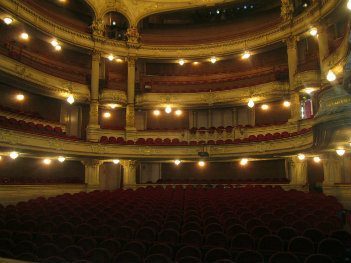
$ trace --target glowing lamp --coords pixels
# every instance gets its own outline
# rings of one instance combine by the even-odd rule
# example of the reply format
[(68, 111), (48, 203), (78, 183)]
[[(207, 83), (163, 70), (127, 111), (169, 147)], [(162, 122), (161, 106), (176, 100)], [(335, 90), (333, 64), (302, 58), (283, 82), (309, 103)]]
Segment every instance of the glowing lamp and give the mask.
[(331, 82), (336, 80), (336, 76), (334, 72), (331, 70), (329, 70), (327, 74), (327, 80)]
[(28, 40), (29, 39), (29, 35), (25, 32), (24, 32), (20, 34), (20, 38), (24, 40)]
[(108, 119), (109, 118), (111, 117), (111, 113), (109, 112), (105, 112), (103, 115), (103, 117)]
[(336, 151), (337, 155), (342, 156), (344, 155), (346, 151), (344, 150), (346, 149), (337, 149)]
[(154, 110), (153, 113), (155, 116), (159, 116), (160, 115), (160, 111), (158, 110)]
[(120, 162), (120, 160), (118, 159), (116, 159), (114, 160), (113, 161), (114, 164), (119, 164)]
[(309, 32), (311, 36), (316, 36), (318, 34), (318, 30), (315, 28), (311, 28)]
[(248, 105), (249, 108), (253, 108), (255, 104), (253, 100), (251, 99), (250, 99), (247, 105)]
[(283, 103), (283, 106), (287, 108), (290, 107), (291, 104), (290, 101), (285, 100)]
[(67, 101), (69, 104), (73, 104), (75, 101), (75, 100), (73, 96), (74, 95), (70, 95), (67, 99)]
[(178, 61), (179, 65), (182, 65), (180, 66), (184, 65), (185, 61), (182, 59), (181, 59)]
[(52, 164), (51, 163), (51, 159), (46, 158), (44, 159), (43, 160), (43, 164), (48, 165)]
[(204, 167), (205, 166), (205, 162), (203, 161), (199, 161), (198, 164), (200, 167)]
[(182, 111), (181, 110), (177, 110), (176, 109), (175, 114), (178, 116), (182, 115)]
[(59, 156), (58, 159), (59, 162), (62, 163), (64, 162), (66, 158), (62, 156)]
[(246, 158), (244, 158), (240, 160), (240, 165), (242, 166), (246, 166), (248, 163), (248, 159)]
[(242, 54), (241, 58), (242, 56), (242, 59), (246, 59), (250, 58), (251, 54), (250, 52), (246, 51)]
[(18, 158), (19, 154), (20, 153), (14, 151), (10, 153), (10, 158), (14, 160), (17, 158)]
[(261, 109), (264, 110), (268, 110), (269, 108), (270, 107), (266, 104), (262, 104), (264, 105), (261, 105)]
[(211, 57), (210, 60), (211, 63), (213, 64), (217, 62), (217, 58), (215, 57)]
[(321, 160), (319, 156), (315, 156), (313, 159), (314, 162), (316, 163), (320, 163), (321, 161)]
[(107, 58), (108, 58), (109, 61), (113, 61), (114, 57), (111, 53)]
[(165, 109), (165, 111), (168, 115), (169, 114), (172, 112), (172, 108), (169, 106), (168, 105)]
[(303, 154), (298, 154), (298, 159), (302, 161), (303, 160), (305, 159), (305, 155)]
[(176, 160), (175, 159), (174, 164), (178, 166), (181, 162), (180, 160)]
[(9, 17), (5, 17), (3, 20), (6, 25), (10, 25), (13, 21), (13, 19)]

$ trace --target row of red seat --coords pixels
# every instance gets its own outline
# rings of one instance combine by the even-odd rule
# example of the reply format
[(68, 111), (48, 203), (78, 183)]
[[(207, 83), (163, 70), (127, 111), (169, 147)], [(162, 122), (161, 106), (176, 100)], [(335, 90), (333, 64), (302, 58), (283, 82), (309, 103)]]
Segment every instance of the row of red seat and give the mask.
[(276, 122), (278, 123), (262, 124), (256, 125), (254, 126), (250, 125), (246, 125), (228, 126), (224, 127), (224, 126), (215, 127), (205, 128), (207, 127), (202, 127), (198, 128), (194, 127), (190, 129), (189, 128), (190, 133), (194, 134), (198, 132), (201, 133), (206, 133), (204, 132), (212, 133), (216, 132), (219, 133), (223, 133), (224, 131), (230, 133), (235, 129), (251, 128), (258, 127), (265, 127), (275, 125), (282, 125), (287, 123), (285, 122)]
[(32, 118), (40, 119), (44, 119), (38, 112), (24, 111), (16, 109), (11, 108), (6, 106), (0, 105), (0, 109), (1, 111), (5, 111), (11, 113), (17, 114), (25, 116)]
[(250, 135), (249, 137), (242, 139), (238, 138), (233, 140), (231, 139), (222, 140), (220, 139), (215, 141), (213, 140), (203, 141), (205, 140), (197, 141), (192, 140), (188, 142), (186, 141), (181, 141), (176, 138), (172, 139), (168, 138), (163, 139), (159, 138), (154, 139), (152, 138), (139, 138), (135, 141), (131, 140), (124, 141), (126, 140), (122, 137), (112, 137), (102, 136), (99, 141), (104, 144), (109, 144), (132, 145), (146, 145), (165, 146), (176, 145), (180, 146), (193, 145), (202, 145), (206, 144), (211, 145), (236, 144), (256, 142), (261, 142), (275, 140), (284, 139), (301, 135), (305, 134), (311, 131), (312, 128), (305, 128), (297, 132), (290, 133), (286, 131), (281, 133), (279, 132), (273, 133), (275, 134), (268, 133), (264, 135), (263, 134), (255, 135)]
[(80, 139), (75, 136), (67, 136), (65, 132), (63, 132), (62, 128), (58, 126), (57, 127), (53, 127), (50, 125), (44, 125), (40, 123), (27, 122), (23, 120), (17, 120), (13, 118), (9, 118), (2, 116), (0, 116), (0, 127), (2, 127), (8, 129), (17, 130), (25, 132), (54, 137), (65, 139), (74, 140), (78, 140)]

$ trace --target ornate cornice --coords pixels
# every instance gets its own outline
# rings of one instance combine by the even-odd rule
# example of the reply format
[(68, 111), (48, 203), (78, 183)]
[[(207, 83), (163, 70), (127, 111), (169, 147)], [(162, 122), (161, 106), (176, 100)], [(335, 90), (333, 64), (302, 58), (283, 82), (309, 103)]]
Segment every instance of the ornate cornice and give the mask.
[[(18, 0), (0, 0), (0, 6), (13, 14), (18, 18), (51, 35), (52, 34), (59, 39), (88, 49), (99, 49), (106, 53), (112, 52), (117, 55), (122, 56), (127, 56), (131, 53), (137, 54), (138, 57), (149, 58), (166, 58), (183, 57), (187, 58), (202, 57), (207, 57), (213, 54), (220, 55), (231, 54), (241, 52), (246, 48), (254, 49), (281, 41), (291, 35), (298, 35), (305, 32), (310, 26), (332, 11), (342, 0), (333, 0), (325, 1), (322, 5), (314, 4), (307, 10), (299, 16), (295, 18), (291, 22), (287, 22), (263, 32), (257, 32), (248, 36), (242, 36), (242, 38), (228, 41), (208, 44), (180, 45), (172, 46), (150, 45), (143, 44), (136, 50), (132, 47), (128, 47), (125, 42), (111, 40), (104, 38), (93, 39), (91, 35), (73, 30), (58, 24), (28, 8)], [(108, 1), (111, 5), (113, 10), (117, 4), (113, 4), (113, 1)], [(164, 8), (169, 4), (164, 3)], [(148, 0), (149, 4), (154, 1)]]

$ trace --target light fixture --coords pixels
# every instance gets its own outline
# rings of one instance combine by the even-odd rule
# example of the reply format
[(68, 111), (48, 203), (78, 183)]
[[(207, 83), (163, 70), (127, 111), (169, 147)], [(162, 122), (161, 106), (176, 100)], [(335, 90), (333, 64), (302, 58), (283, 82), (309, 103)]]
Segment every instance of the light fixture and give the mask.
[(311, 28), (309, 32), (311, 36), (315, 36), (319, 33), (318, 32), (317, 28), (313, 27), (314, 28)]
[(303, 90), (305, 91), (305, 93), (309, 94), (309, 95), (313, 93), (315, 90), (316, 89), (311, 88), (307, 88)]
[(349, 0), (347, 4), (347, 7), (350, 11), (351, 9), (351, 0)]
[(10, 25), (13, 21), (13, 19), (9, 17), (5, 17), (3, 20), (6, 25)]
[(64, 156), (60, 156), (56, 159), (61, 163), (63, 163), (64, 162), (66, 158)]
[(21, 101), (23, 101), (25, 97), (23, 94), (17, 94), (16, 96), (16, 100)]
[(198, 164), (200, 167), (204, 167), (205, 166), (205, 162), (203, 161), (199, 161)]
[(16, 159), (19, 155), (19, 153), (15, 151), (14, 151), (12, 152), (11, 152), (9, 156), (10, 156), (11, 159)]
[(321, 160), (319, 156), (315, 156), (313, 159), (314, 162), (316, 163), (320, 163), (321, 161)]
[(182, 110), (177, 110), (176, 109), (175, 114), (178, 116), (182, 115)]
[(112, 21), (112, 25), (115, 26), (116, 25), (116, 21)]
[(298, 159), (302, 161), (303, 160), (305, 159), (305, 155), (303, 154), (298, 154)]
[(168, 105), (165, 109), (165, 111), (168, 115), (169, 114), (172, 112), (172, 108), (169, 106)]
[(2, 161), (2, 156), (0, 156), (0, 161)]
[(154, 110), (153, 113), (155, 116), (159, 116), (160, 115), (160, 111), (158, 110)]
[(253, 100), (251, 99), (250, 99), (247, 105), (248, 105), (249, 108), (253, 108), (255, 104)]
[(217, 62), (217, 58), (213, 56), (213, 57), (210, 58), (210, 62), (213, 64)]
[(337, 149), (336, 151), (337, 155), (342, 156), (344, 155), (346, 151), (344, 150), (346, 149)]
[(242, 59), (246, 59), (250, 58), (251, 54), (249, 51), (245, 51), (242, 55), (241, 57)]
[(58, 46), (55, 46), (55, 50), (57, 51), (61, 51), (62, 47), (60, 45), (56, 45)]
[(108, 58), (109, 61), (113, 61), (114, 57), (111, 53), (107, 58)]
[(104, 112), (103, 117), (106, 118), (110, 118), (111, 117), (111, 113), (109, 112)]
[(46, 158), (44, 159), (43, 160), (43, 164), (48, 165), (52, 164), (51, 163), (51, 159)]
[(178, 61), (179, 65), (182, 65), (180, 66), (184, 65), (185, 61), (182, 59), (181, 59)]
[(261, 105), (261, 109), (264, 110), (268, 110), (269, 108), (270, 107), (266, 104), (262, 104), (264, 105)]
[(248, 159), (246, 158), (244, 158), (240, 160), (240, 165), (242, 166), (246, 166), (248, 163)]
[(336, 76), (334, 72), (331, 70), (329, 70), (327, 74), (327, 80), (331, 82), (336, 80)]
[(57, 40), (55, 39), (54, 39), (49, 43), (54, 47), (55, 47), (59, 45)]
[(120, 160), (118, 159), (114, 159), (113, 162), (115, 164), (119, 164), (120, 162)]
[(20, 38), (24, 40), (28, 40), (29, 39), (29, 35), (25, 32), (24, 32), (20, 34)]
[(196, 65), (200, 64), (198, 63), (200, 62), (195, 61), (191, 64)]
[(286, 100), (283, 102), (283, 106), (287, 108), (290, 107), (291, 103), (292, 102)]
[(112, 109), (114, 109), (118, 107), (118, 104), (108, 104), (108, 106)]
[(118, 58), (117, 57), (116, 62), (121, 63), (124, 61), (120, 58)]
[(177, 159), (177, 160), (174, 161), (174, 164), (178, 166), (181, 162), (181, 161)]
[(67, 101), (69, 104), (73, 104), (75, 101), (75, 100), (73, 96), (74, 95), (70, 95), (67, 99)]

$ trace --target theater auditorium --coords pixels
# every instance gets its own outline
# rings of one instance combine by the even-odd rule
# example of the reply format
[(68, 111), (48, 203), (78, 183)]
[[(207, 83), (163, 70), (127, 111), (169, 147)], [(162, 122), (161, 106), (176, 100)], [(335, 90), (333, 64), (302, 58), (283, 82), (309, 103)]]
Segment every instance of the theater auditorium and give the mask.
[(0, 0), (0, 262), (13, 263), (347, 263), (351, 260), (351, 0)]

